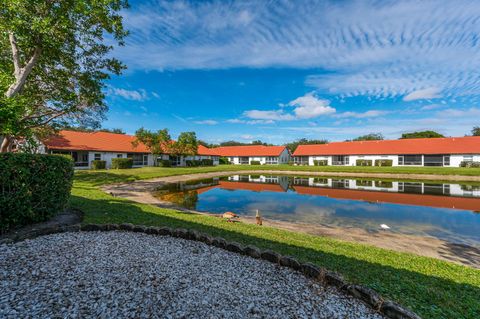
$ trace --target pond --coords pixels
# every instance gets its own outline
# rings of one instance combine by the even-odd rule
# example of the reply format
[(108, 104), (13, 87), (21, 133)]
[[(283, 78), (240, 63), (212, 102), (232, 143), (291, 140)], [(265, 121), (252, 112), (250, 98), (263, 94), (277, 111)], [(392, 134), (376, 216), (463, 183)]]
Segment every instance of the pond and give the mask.
[(222, 213), (230, 211), (242, 216), (255, 216), (257, 209), (264, 218), (282, 221), (348, 228), (353, 227), (361, 228), (371, 232), (379, 231), (382, 224), (386, 224), (391, 232), (424, 236), (430, 236), (456, 243), (480, 246), (480, 185), (410, 181), (327, 178), (322, 177), (250, 175), (236, 175), (216, 178), (168, 184), (156, 190), (155, 196), (164, 201), (168, 201), (189, 209), (205, 212)]

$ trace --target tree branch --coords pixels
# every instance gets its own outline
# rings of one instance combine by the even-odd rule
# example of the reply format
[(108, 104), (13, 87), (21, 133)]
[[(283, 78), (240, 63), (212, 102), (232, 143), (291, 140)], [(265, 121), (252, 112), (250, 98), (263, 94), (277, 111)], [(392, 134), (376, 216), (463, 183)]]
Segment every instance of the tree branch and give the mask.
[(41, 53), (41, 48), (37, 46), (34, 50), (33, 54), (29, 60), (23, 68), (20, 68), (19, 51), (14, 34), (10, 32), (9, 36), (12, 48), (13, 61), (15, 69), (15, 75), (16, 81), (8, 89), (5, 95), (8, 97), (11, 97), (18, 93), (23, 87), (29, 74), (30, 74), (32, 70), (39, 58)]
[(21, 67), (20, 66), (20, 62), (19, 51), (15, 36), (13, 32), (9, 32), (9, 38), (11, 46), (12, 52), (12, 56), (14, 67), (14, 75), (16, 79), (18, 79), (20, 72)]

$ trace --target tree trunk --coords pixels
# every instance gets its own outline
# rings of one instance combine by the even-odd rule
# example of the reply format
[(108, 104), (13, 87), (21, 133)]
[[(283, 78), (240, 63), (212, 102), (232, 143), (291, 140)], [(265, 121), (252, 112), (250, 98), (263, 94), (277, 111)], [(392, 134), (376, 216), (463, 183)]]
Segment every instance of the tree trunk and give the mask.
[(0, 153), (6, 153), (11, 151), (12, 149), (12, 138), (9, 136), (4, 136), (4, 138), (0, 147)]

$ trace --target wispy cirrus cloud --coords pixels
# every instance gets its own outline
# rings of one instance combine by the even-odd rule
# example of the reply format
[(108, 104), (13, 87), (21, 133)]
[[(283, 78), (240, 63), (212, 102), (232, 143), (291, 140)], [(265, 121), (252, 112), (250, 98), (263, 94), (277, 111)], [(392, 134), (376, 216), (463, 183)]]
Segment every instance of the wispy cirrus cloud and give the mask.
[(313, 68), (326, 71), (309, 76), (305, 83), (320, 91), (339, 95), (340, 97), (367, 96), (378, 98), (415, 97), (415, 92), (435, 88), (445, 96), (480, 95), (480, 43), (478, 35), (480, 31), (480, 7), (476, 1), (463, 0), (389, 1), (304, 1), (300, 7), (295, 1), (282, 0), (274, 2), (252, 1), (207, 1), (198, 3), (193, 1), (150, 1), (140, 3), (124, 13), (126, 26), (132, 32), (126, 46), (117, 50), (117, 54), (134, 70), (221, 69), (243, 67), (264, 68), (268, 67)]
[(414, 91), (405, 96), (404, 95), (403, 101), (410, 101), (427, 99), (431, 99), (440, 98), (441, 96), (440, 91), (438, 88), (433, 87)]
[(208, 119), (206, 120), (202, 120), (194, 121), (195, 124), (206, 125), (214, 125), (218, 124), (218, 121)]
[(142, 89), (134, 90), (129, 90), (121, 88), (117, 88), (113, 87), (108, 90), (107, 94), (124, 98), (124, 99), (138, 101), (143, 101), (147, 99), (148, 97), (146, 90)]

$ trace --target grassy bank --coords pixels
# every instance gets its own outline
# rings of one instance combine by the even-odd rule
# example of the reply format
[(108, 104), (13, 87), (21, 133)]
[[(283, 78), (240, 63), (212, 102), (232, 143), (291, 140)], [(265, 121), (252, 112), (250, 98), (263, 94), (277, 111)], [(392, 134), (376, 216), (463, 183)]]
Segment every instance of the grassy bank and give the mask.
[[(112, 197), (97, 188), (103, 184), (166, 176), (226, 170), (255, 169), (295, 169), (301, 171), (318, 170), (318, 167), (264, 166), (257, 167), (247, 166), (223, 166), (206, 168), (147, 168), (127, 170), (91, 172), (87, 171), (76, 173), (72, 194), (71, 205), (85, 211), (85, 223), (123, 223), (190, 228), (218, 236), (244, 244), (253, 244), (261, 248), (272, 249), (286, 255), (292, 255), (302, 261), (308, 261), (343, 274), (349, 281), (362, 284), (375, 289), (384, 296), (394, 300), (412, 309), (424, 318), (475, 318), (480, 311), (480, 271), (470, 268), (438, 260), (405, 253), (400, 253), (369, 246), (271, 228), (241, 223), (228, 223), (219, 218), (202, 215), (197, 215), (135, 203), (116, 197)], [(382, 168), (360, 167), (362, 171), (374, 169), (377, 173), (379, 169), (393, 170), (398, 168)], [(422, 171), (432, 173), (431, 168), (420, 168), (414, 170), (415, 175)]]

